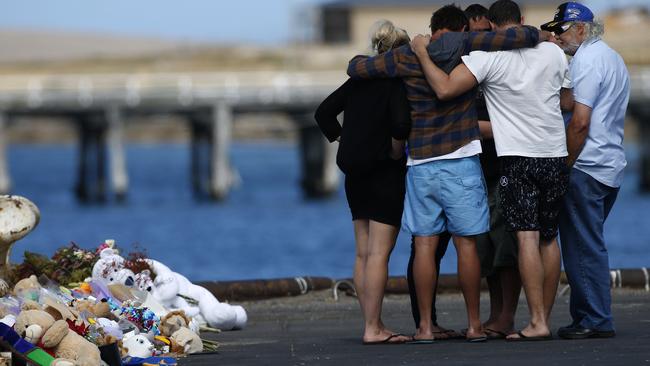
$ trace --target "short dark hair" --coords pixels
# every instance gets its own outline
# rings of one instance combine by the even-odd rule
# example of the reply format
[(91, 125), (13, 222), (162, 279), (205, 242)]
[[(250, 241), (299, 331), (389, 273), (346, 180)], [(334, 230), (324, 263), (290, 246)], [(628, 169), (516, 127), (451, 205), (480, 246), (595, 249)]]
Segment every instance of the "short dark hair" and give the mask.
[(464, 12), (468, 20), (477, 20), (481, 18), (482, 17), (487, 17), (488, 13), (488, 9), (483, 6), (484, 5), (478, 4), (472, 4), (467, 7)]
[(500, 26), (511, 23), (521, 23), (521, 14), (519, 6), (514, 1), (508, 0), (498, 0), (489, 7), (488, 14), (488, 20), (498, 26)]
[(459, 7), (454, 4), (450, 4), (444, 6), (433, 13), (430, 22), (430, 26), (432, 33), (444, 28), (458, 32), (463, 31), (463, 28), (468, 26), (468, 20), (463, 11)]

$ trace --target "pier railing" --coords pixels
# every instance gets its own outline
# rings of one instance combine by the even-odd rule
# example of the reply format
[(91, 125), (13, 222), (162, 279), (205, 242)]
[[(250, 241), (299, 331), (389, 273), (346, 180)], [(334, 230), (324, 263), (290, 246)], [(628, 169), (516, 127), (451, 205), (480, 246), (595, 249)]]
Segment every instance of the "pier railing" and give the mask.
[(147, 105), (175, 107), (187, 107), (195, 105), (212, 105), (217, 100), (236, 106), (266, 106), (277, 107), (315, 104), (346, 79), (344, 71), (314, 71), (306, 72), (254, 71), (250, 72), (169, 73), (145, 74), (128, 74), (60, 75), (0, 76), (0, 106), (5, 109), (39, 109), (88, 108), (110, 104), (133, 108)]

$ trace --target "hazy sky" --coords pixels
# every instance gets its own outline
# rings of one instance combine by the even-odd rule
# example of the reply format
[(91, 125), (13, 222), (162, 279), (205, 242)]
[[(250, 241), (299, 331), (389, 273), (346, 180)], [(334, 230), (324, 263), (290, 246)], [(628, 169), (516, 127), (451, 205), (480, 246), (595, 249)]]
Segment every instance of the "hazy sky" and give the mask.
[[(269, 44), (286, 42), (292, 37), (290, 32), (296, 32), (297, 10), (329, 0), (5, 0), (0, 11), (0, 28), (56, 29), (74, 31), (83, 31), (116, 34), (153, 36), (157, 37), (188, 40), (221, 42), (228, 41)], [(611, 6), (621, 7), (632, 4), (647, 5), (648, 0), (592, 0), (587, 3), (598, 11)]]

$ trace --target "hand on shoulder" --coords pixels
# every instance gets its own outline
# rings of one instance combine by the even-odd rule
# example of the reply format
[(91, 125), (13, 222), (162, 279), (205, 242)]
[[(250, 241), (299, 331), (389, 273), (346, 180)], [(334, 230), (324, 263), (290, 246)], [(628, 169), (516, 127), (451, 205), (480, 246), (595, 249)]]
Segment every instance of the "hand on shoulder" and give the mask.
[(414, 37), (412, 41), (410, 42), (410, 46), (412, 51), (417, 54), (419, 52), (426, 52), (426, 48), (428, 44), (429, 44), (431, 40), (431, 36), (430, 35), (426, 35), (418, 34), (418, 35)]

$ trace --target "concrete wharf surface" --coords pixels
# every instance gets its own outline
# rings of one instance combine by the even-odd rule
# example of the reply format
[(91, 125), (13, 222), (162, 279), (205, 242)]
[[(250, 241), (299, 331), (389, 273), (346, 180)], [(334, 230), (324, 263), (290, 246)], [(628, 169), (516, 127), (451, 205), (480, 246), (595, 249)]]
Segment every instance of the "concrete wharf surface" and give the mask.
[[(338, 302), (334, 301), (331, 290), (316, 292), (301, 296), (243, 303), (249, 313), (249, 324), (245, 330), (201, 335), (220, 342), (218, 354), (195, 355), (178, 360), (180, 366), (227, 365), (487, 365), (650, 365), (650, 292), (618, 289), (613, 291), (613, 309), (618, 336), (611, 339), (563, 340), (555, 336), (556, 329), (570, 323), (568, 294), (557, 298), (551, 318), (554, 340), (541, 342), (509, 342), (497, 340), (474, 344), (459, 340), (446, 340), (427, 345), (395, 345), (365, 346), (361, 344), (362, 321), (356, 298), (342, 294)], [(414, 324), (411, 316), (409, 298), (405, 295), (389, 295), (384, 301), (383, 321), (390, 329), (407, 334), (414, 333)], [(439, 322), (443, 326), (458, 330), (466, 327), (464, 303), (460, 294), (443, 294), (438, 297)], [(516, 319), (516, 326), (524, 327), (529, 317), (525, 299), (522, 293)], [(481, 301), (482, 321), (487, 319), (489, 308), (488, 294), (483, 293)]]

